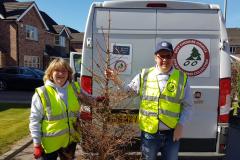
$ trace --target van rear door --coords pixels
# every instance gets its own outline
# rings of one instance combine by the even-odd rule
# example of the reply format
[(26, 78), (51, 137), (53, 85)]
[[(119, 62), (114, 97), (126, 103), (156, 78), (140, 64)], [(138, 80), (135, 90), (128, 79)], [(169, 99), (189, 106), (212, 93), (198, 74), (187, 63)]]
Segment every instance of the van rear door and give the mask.
[(217, 124), (218, 112), (219, 78), (220, 67), (219, 66), (219, 47), (220, 38), (218, 10), (205, 10), (197, 9), (199, 10), (186, 9), (182, 10), (172, 9), (168, 10), (157, 10), (157, 41), (166, 40), (173, 43), (175, 54), (174, 66), (188, 74), (191, 87), (191, 93), (193, 100), (194, 110), (191, 122), (185, 126), (184, 133), (184, 137), (181, 150), (190, 151), (215, 151), (216, 147)]

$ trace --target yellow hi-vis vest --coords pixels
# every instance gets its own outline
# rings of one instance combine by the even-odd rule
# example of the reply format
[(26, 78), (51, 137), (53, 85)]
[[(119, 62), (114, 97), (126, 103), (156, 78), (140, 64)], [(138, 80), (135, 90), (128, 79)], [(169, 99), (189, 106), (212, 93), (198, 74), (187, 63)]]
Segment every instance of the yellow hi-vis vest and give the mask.
[(64, 102), (57, 93), (53, 87), (45, 85), (36, 89), (36, 93), (40, 96), (44, 111), (44, 115), (41, 127), (42, 133), (41, 143), (45, 153), (51, 153), (63, 147), (63, 148), (67, 147), (69, 143), (70, 143), (76, 140), (72, 137), (77, 135), (73, 127), (73, 124), (76, 123), (78, 113), (80, 109), (80, 103), (78, 98), (76, 95), (77, 92), (80, 93), (80, 88), (77, 82), (73, 83), (69, 83), (67, 87), (68, 103), (67, 107)]
[(159, 127), (159, 120), (170, 128), (175, 128), (179, 120), (181, 109), (181, 101), (184, 96), (184, 89), (186, 84), (187, 78), (186, 74), (178, 70), (174, 69), (167, 82), (167, 83), (162, 92), (160, 92), (159, 84), (157, 78), (157, 69), (154, 67), (147, 69), (143, 69), (141, 75), (140, 95), (141, 99), (139, 114), (139, 125), (141, 130), (150, 133), (155, 133), (159, 130), (161, 130)]

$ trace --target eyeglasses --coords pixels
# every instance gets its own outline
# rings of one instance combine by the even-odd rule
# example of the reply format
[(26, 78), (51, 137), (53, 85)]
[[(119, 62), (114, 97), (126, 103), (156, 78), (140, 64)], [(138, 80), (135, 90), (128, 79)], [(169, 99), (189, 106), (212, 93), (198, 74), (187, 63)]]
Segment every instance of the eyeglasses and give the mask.
[(55, 69), (56, 72), (67, 73), (68, 71), (69, 70), (63, 69)]
[(172, 59), (172, 54), (166, 54), (168, 55), (161, 54), (157, 54), (156, 56), (161, 59)]

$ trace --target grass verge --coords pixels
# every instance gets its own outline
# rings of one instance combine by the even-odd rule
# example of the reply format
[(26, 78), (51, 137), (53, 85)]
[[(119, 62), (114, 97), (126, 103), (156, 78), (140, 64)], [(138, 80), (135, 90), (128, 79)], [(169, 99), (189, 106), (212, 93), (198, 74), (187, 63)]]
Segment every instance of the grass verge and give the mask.
[(14, 104), (0, 103), (0, 150), (0, 154), (2, 154), (9, 150), (12, 144), (21, 139), (29, 134), (29, 131), (28, 126), (29, 122), (30, 106), (26, 104)]

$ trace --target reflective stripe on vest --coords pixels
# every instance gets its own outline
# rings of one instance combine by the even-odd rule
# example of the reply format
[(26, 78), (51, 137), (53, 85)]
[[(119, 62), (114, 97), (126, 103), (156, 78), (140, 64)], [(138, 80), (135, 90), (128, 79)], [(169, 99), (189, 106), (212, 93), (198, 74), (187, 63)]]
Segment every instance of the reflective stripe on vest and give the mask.
[[(141, 76), (140, 87), (141, 105), (139, 113), (139, 124), (141, 129), (149, 133), (156, 133), (159, 128), (159, 119), (170, 128), (174, 128), (178, 121), (180, 114), (180, 104), (182, 99), (184, 95), (184, 88), (187, 78), (186, 74), (174, 69), (165, 87), (161, 93), (158, 85), (157, 75), (153, 73), (155, 73), (155, 67), (147, 69), (143, 69)], [(172, 84), (172, 86), (170, 85), (167, 84)], [(171, 88), (166, 88), (169, 87)]]
[[(53, 137), (60, 136), (64, 134), (69, 133), (69, 129), (68, 128), (57, 132), (47, 133), (43, 133), (42, 136), (45, 137)], [(70, 133), (74, 133), (75, 131), (72, 129), (70, 129)]]
[(74, 123), (76, 122), (76, 118), (80, 109), (80, 105), (78, 100), (76, 96), (77, 95), (76, 91), (80, 92), (80, 88), (79, 86), (74, 89), (73, 85), (74, 86), (78, 84), (70, 84), (67, 86), (68, 102), (68, 106), (67, 108), (65, 104), (55, 90), (55, 89), (50, 86), (45, 86), (37, 88), (36, 91), (39, 95), (44, 109), (44, 115), (42, 123), (42, 145), (46, 153), (50, 153), (57, 150), (62, 147), (65, 147), (74, 139), (69, 135), (74, 134), (73, 122)]
[(172, 117), (177, 117), (175, 118), (179, 117), (179, 113), (176, 113), (165, 110), (159, 109), (158, 108), (158, 112), (159, 113), (149, 111), (142, 109), (140, 109), (140, 113), (143, 115), (148, 116), (153, 116), (157, 118), (158, 117), (158, 113), (160, 114), (162, 113), (163, 114), (168, 115)]
[(43, 120), (54, 121), (63, 119), (69, 117), (70, 118), (74, 118), (78, 116), (78, 112), (74, 112), (70, 111), (68, 114), (68, 117), (66, 112), (65, 112), (62, 114), (54, 116), (53, 115), (47, 116), (49, 117), (44, 116), (43, 119)]
[(51, 115), (51, 108), (50, 99), (45, 87), (46, 86), (43, 86), (38, 89), (42, 90), (43, 93), (46, 101), (46, 109), (48, 114)]

